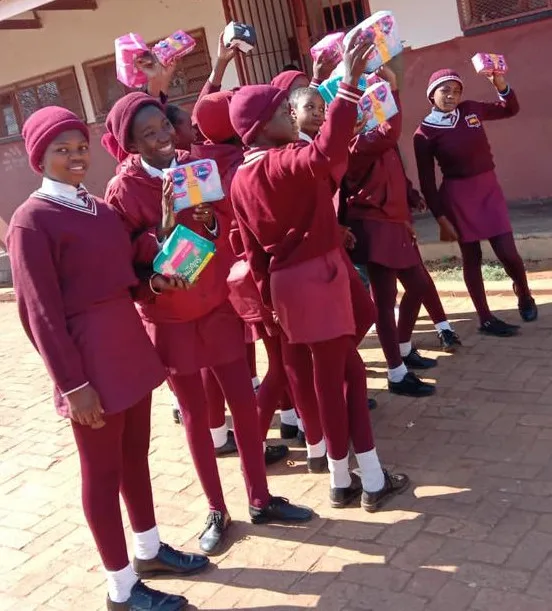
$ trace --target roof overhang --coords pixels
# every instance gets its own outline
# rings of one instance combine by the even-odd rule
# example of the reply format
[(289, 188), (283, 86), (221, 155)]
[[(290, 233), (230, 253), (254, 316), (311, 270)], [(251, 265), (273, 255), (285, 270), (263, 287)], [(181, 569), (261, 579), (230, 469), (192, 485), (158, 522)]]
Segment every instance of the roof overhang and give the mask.
[[(0, 0), (0, 29), (35, 29), (41, 27), (41, 23), (36, 11), (69, 10), (93, 10), (97, 9), (97, 0), (51, 0), (47, 1), (41, 0)], [(26, 13), (31, 13), (30, 17), (24, 15)]]

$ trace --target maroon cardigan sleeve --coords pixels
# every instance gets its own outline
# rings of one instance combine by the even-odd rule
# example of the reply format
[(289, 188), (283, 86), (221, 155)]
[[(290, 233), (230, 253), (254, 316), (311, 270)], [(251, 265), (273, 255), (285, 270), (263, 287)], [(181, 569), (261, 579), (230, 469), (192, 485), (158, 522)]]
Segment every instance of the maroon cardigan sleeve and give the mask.
[(519, 103), (515, 92), (510, 88), (502, 94), (499, 91), (500, 101), (492, 103), (486, 102), (470, 102), (470, 106), (474, 109), (472, 110), (479, 115), (483, 121), (490, 121), (510, 118), (518, 114), (520, 109)]
[(428, 207), (436, 219), (443, 216), (443, 212), (437, 186), (435, 168), (435, 160), (430, 141), (425, 134), (418, 130), (414, 136), (414, 147), (420, 185), (421, 190)]
[(28, 337), (41, 356), (52, 379), (63, 394), (86, 384), (88, 380), (83, 370), (80, 354), (68, 332), (63, 301), (53, 254), (46, 234), (42, 230), (23, 227), (11, 226), (8, 237), (8, 246), (20, 319)]

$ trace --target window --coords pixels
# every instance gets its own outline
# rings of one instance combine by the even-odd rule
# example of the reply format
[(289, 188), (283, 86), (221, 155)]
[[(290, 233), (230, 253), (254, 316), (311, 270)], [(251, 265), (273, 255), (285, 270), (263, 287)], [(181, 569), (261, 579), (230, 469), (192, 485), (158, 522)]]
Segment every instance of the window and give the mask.
[(504, 27), (545, 17), (552, 16), (552, 0), (458, 0), (458, 6), (462, 29), (467, 33), (476, 33), (484, 29), (492, 29)]
[(364, 9), (364, 4), (362, 0), (354, 0), (352, 1), (342, 1), (335, 4), (332, 3), (324, 8), (324, 19), (327, 32), (337, 31), (350, 28), (356, 25), (365, 19), (367, 15)]
[[(211, 59), (209, 53), (204, 28), (187, 32), (196, 39), (197, 43), (193, 51), (179, 60), (168, 94), (170, 101), (185, 106), (192, 104), (197, 98), (211, 71)], [(114, 54), (106, 57), (87, 62), (83, 66), (91, 94), (95, 114), (97, 122), (103, 120), (115, 102), (126, 93), (133, 90), (127, 88), (117, 80)], [(158, 41), (154, 41), (150, 46)]]
[(66, 107), (74, 112), (79, 116), (84, 118), (84, 113), (77, 81), (73, 69), (69, 68), (58, 72), (45, 75), (31, 80), (18, 83), (0, 89), (0, 140), (16, 137), (20, 136), (23, 123), (33, 112), (46, 106), (55, 105)]

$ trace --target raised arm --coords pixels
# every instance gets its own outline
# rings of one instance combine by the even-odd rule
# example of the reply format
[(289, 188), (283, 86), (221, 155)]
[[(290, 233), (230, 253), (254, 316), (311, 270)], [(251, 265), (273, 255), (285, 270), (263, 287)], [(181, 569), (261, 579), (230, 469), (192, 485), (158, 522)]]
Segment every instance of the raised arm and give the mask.
[(20, 319), (27, 335), (42, 358), (51, 378), (62, 394), (68, 394), (89, 384), (83, 368), (81, 356), (68, 332), (62, 295), (51, 246), (45, 233), (40, 230), (16, 226), (10, 228), (7, 240)]
[(489, 79), (497, 90), (499, 101), (494, 103), (482, 102), (471, 102), (474, 106), (474, 110), (480, 117), (484, 121), (490, 121), (510, 118), (518, 114), (520, 108), (516, 93), (511, 89), (503, 75), (496, 74)]

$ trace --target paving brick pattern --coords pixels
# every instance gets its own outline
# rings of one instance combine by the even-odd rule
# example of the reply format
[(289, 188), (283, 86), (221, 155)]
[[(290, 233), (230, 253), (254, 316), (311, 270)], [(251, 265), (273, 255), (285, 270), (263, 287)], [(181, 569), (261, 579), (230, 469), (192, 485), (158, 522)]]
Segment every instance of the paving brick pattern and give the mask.
[[(440, 386), (435, 397), (419, 400), (389, 396), (385, 391), (385, 370), (376, 340), (369, 336), (362, 346), (371, 388), (381, 404), (373, 419), (380, 457), (387, 465), (408, 471), (414, 482), (413, 489), (382, 512), (371, 516), (357, 507), (339, 511), (328, 508), (328, 476), (306, 474), (305, 451), (292, 447), (289, 463), (269, 469), (272, 492), (314, 506), (320, 517), (306, 527), (254, 526), (247, 521), (246, 501), (237, 458), (226, 458), (219, 462), (229, 507), (234, 519), (233, 544), (209, 572), (191, 580), (162, 582), (165, 589), (185, 594), (198, 609), (362, 611), (550, 611), (552, 595), (552, 299), (540, 295), (541, 313), (539, 323), (523, 327), (523, 335), (514, 339), (491, 339), (479, 337), (468, 299), (446, 299), (446, 304), (466, 347), (453, 357), (435, 352), (436, 338), (427, 317), (419, 321), (415, 334), (419, 346), (440, 357), (434, 375)], [(57, 418), (51, 405), (50, 384), (39, 359), (21, 332), (14, 303), (0, 303), (0, 610), (103, 610), (106, 590), (101, 568), (81, 511), (77, 456), (67, 423)], [(193, 549), (207, 510), (190, 458), (182, 431), (170, 421), (171, 396), (165, 387), (155, 394), (151, 465), (158, 519), (164, 541)], [(492, 306), (498, 311), (513, 307), (511, 297), (492, 297)], [(502, 312), (508, 320), (517, 320), (516, 311)]]

